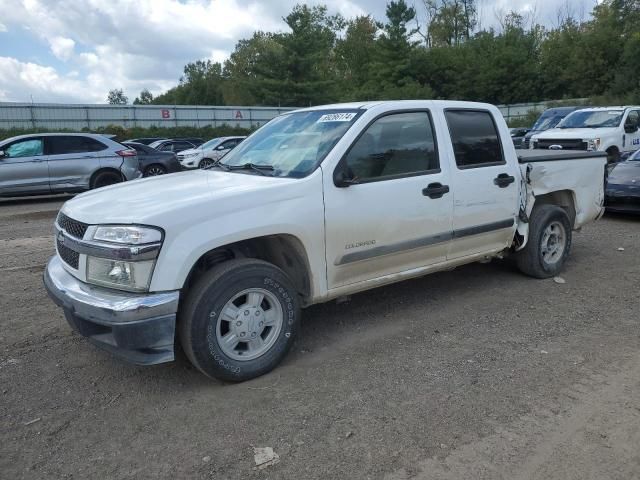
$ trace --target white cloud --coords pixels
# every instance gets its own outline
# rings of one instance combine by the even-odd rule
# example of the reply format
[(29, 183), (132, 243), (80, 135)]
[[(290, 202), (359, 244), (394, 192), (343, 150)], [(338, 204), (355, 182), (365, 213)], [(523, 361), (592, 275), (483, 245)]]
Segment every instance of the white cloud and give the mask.
[[(308, 3), (297, 0), (0, 0), (3, 6), (1, 32), (15, 26), (29, 31), (64, 64), (73, 75), (46, 65), (26, 62), (26, 58), (16, 59), (17, 55), (8, 54), (0, 64), (0, 97), (9, 100), (29, 100), (30, 93), (37, 92), (38, 101), (52, 101), (57, 100), (104, 103), (108, 90), (121, 87), (132, 100), (144, 87), (156, 94), (176, 84), (187, 62), (208, 58), (221, 62), (227, 57), (240, 39), (250, 37), (254, 31), (283, 31), (288, 29), (282, 20), (296, 3), (326, 4), (330, 13), (340, 12), (347, 18), (363, 14), (372, 14), (377, 20), (384, 20), (386, 0), (314, 0)], [(478, 0), (482, 27), (496, 25), (496, 12), (512, 10), (536, 11), (537, 21), (547, 23), (553, 17), (560, 2), (555, 0)], [(572, 7), (579, 11), (579, 6), (593, 0), (570, 0)], [(18, 74), (10, 68), (18, 68)]]
[(74, 52), (75, 43), (72, 39), (60, 36), (56, 36), (49, 40), (51, 50), (56, 57), (64, 61), (69, 60)]

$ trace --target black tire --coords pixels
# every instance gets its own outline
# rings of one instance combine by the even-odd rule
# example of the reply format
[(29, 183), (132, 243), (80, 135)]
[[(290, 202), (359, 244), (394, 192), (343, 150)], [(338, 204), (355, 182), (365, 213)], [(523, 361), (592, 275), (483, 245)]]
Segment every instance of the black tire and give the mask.
[(145, 169), (143, 176), (145, 177), (149, 177), (154, 176), (163, 175), (167, 173), (167, 169), (163, 166), (159, 164), (152, 164)]
[(209, 158), (204, 158), (199, 162), (198, 167), (199, 169), (203, 169), (207, 168), (215, 163), (215, 161)]
[(108, 171), (104, 171), (97, 174), (91, 183), (91, 189), (99, 188), (111, 185), (122, 182), (122, 178), (118, 173)]
[[(230, 260), (219, 265), (202, 275), (190, 290), (180, 308), (178, 316), (178, 331), (181, 344), (191, 363), (206, 375), (224, 381), (239, 382), (260, 376), (270, 371), (278, 365), (290, 349), (298, 332), (300, 317), (300, 306), (297, 293), (285, 273), (273, 265), (260, 260), (250, 259)], [(259, 357), (249, 360), (238, 361), (226, 354), (220, 346), (217, 334), (222, 310), (233, 297), (239, 293), (252, 288), (267, 290), (276, 298), (280, 305), (282, 313), (282, 325), (271, 347)]]
[[(540, 279), (549, 278), (555, 276), (562, 270), (570, 251), (572, 240), (572, 232), (570, 220), (565, 210), (555, 205), (541, 205), (534, 208), (529, 220), (529, 237), (527, 245), (521, 251), (517, 252), (516, 260), (519, 270), (527, 275)], [(554, 223), (558, 223), (563, 227), (565, 237), (564, 250), (556, 261), (549, 263), (543, 258), (543, 237), (546, 229)]]

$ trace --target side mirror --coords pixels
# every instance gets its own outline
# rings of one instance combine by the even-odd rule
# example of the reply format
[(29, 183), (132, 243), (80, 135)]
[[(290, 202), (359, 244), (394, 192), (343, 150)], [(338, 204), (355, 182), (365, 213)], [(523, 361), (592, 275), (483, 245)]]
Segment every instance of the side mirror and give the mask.
[(226, 148), (222, 145), (220, 145), (216, 147), (215, 150), (216, 150), (220, 151), (225, 149)]
[(345, 188), (358, 183), (353, 177), (353, 176), (348, 173), (344, 165), (341, 165), (338, 170), (334, 174), (334, 185), (339, 188)]
[(638, 131), (638, 126), (633, 124), (628, 124), (624, 126), (625, 132), (626, 133), (634, 133)]
[(6, 156), (4, 150), (0, 150), (0, 159), (6, 158), (4, 157)]

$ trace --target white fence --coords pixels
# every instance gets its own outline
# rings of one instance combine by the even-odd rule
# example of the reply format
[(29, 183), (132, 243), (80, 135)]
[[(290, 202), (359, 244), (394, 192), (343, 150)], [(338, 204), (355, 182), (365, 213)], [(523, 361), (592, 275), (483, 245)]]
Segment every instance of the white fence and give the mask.
[[(93, 130), (110, 125), (118, 125), (126, 128), (135, 127), (201, 127), (210, 126), (215, 127), (225, 125), (247, 128), (258, 127), (278, 115), (293, 108), (267, 107), (238, 107), (192, 106), (128, 105), (101, 105), (26, 103), (0, 102), (0, 130), (16, 128), (23, 129), (80, 130), (84, 129)], [(531, 110), (541, 111), (558, 102), (539, 102), (498, 106), (507, 121), (524, 116)], [(585, 99), (563, 101), (563, 104), (584, 104)]]
[(259, 126), (291, 108), (267, 107), (231, 107), (136, 105), (99, 105), (23, 103), (0, 102), (0, 129), (63, 129), (78, 130), (87, 129), (92, 130), (110, 125), (118, 125), (126, 128), (135, 127), (200, 127), (211, 126), (215, 127), (225, 125), (252, 128)]

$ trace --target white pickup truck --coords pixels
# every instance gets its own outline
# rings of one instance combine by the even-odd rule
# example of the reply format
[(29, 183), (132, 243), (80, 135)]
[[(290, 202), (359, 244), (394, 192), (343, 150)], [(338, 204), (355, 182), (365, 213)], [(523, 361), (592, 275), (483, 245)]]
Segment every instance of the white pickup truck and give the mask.
[(571, 246), (572, 233), (603, 213), (605, 154), (524, 151), (519, 159), (500, 111), (488, 104), (446, 101), (393, 101), (343, 104), (309, 108), (283, 114), (259, 129), (212, 168), (141, 180), (82, 194), (64, 204), (55, 223), (57, 255), (49, 261), (44, 277), (45, 286), (74, 329), (94, 343), (130, 361), (144, 365), (174, 360), (174, 342), (179, 340), (190, 361), (206, 375), (229, 381), (245, 380), (268, 372), (282, 360), (298, 333), (302, 307), (468, 263), (513, 254), (521, 271), (539, 279), (556, 275), (564, 265)]
[(530, 148), (536, 149), (597, 151), (606, 152), (610, 163), (617, 163), (620, 159), (621, 153), (634, 151), (640, 149), (640, 107), (624, 106), (622, 107), (608, 107), (586, 108), (572, 112), (567, 116), (554, 128), (533, 136), (530, 142)]

